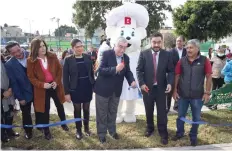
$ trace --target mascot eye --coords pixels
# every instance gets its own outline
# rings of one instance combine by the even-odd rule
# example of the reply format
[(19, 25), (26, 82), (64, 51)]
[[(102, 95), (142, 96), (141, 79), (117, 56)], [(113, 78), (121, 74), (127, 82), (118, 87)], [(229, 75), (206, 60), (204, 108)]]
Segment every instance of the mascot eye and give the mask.
[(121, 31), (121, 36), (125, 35), (124, 34), (124, 31)]
[(132, 32), (131, 36), (134, 36), (134, 32)]

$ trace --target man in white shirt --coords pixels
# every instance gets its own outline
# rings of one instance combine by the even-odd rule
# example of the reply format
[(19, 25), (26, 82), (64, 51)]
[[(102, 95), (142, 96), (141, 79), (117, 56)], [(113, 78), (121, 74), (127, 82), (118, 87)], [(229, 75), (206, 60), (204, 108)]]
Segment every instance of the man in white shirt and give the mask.
[[(174, 66), (176, 66), (177, 62), (183, 57), (186, 56), (186, 49), (184, 47), (184, 38), (183, 36), (179, 36), (178, 38), (177, 36), (176, 43), (176, 48), (170, 50), (170, 51), (172, 58)], [(171, 106), (171, 102), (172, 98), (173, 90), (167, 95), (167, 114), (169, 111)], [(176, 101), (173, 108), (176, 111), (178, 111), (178, 105)]]

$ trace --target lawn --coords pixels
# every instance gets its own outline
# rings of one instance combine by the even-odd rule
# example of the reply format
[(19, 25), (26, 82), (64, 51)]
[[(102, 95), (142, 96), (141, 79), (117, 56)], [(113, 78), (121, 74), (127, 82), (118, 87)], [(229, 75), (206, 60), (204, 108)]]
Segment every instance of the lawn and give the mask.
[[(33, 137), (30, 141), (23, 138), (24, 133), (23, 129), (17, 128), (16, 127), (16, 131), (20, 133), (20, 137), (13, 139), (9, 142), (1, 145), (4, 147), (13, 147), (21, 149), (46, 150), (56, 150), (60, 149), (64, 150), (91, 149), (122, 149), (145, 148), (166, 147), (160, 143), (160, 138), (157, 131), (155, 133), (153, 137), (147, 138), (143, 136), (145, 129), (145, 116), (138, 116), (137, 123), (129, 124), (123, 123), (117, 125), (117, 129), (120, 136), (120, 140), (114, 140), (107, 136), (107, 143), (103, 145), (99, 143), (96, 133), (95, 122), (95, 117), (91, 118), (90, 126), (93, 133), (92, 137), (85, 137), (80, 141), (75, 138), (75, 124), (69, 124), (70, 131), (68, 132), (63, 131), (60, 127), (52, 127), (51, 132), (53, 136), (53, 139), (49, 141), (45, 140), (42, 133), (35, 129)], [(228, 143), (232, 143), (232, 127), (214, 127), (205, 125), (199, 127), (199, 145), (213, 144)], [(202, 116), (202, 120), (212, 123), (232, 123), (232, 111), (226, 110), (220, 110), (216, 111), (203, 112)], [(169, 140), (167, 147), (188, 146), (189, 146), (189, 139), (187, 135), (189, 131), (190, 125), (186, 124), (186, 137), (176, 142)], [(169, 134), (170, 138), (175, 135), (176, 126), (175, 125), (176, 115), (169, 115), (168, 118), (169, 119), (168, 126)], [(51, 121), (53, 122), (58, 121), (58, 115), (51, 115)], [(20, 112), (15, 119), (17, 126), (21, 121)]]

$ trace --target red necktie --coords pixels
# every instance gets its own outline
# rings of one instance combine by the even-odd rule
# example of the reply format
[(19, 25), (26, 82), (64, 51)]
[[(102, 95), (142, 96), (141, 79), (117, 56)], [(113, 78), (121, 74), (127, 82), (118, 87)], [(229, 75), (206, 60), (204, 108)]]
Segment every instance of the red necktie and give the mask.
[(156, 76), (156, 70), (157, 72), (156, 67), (156, 60), (157, 52), (155, 52), (153, 53), (153, 57), (154, 71), (154, 83), (158, 82), (157, 81)]

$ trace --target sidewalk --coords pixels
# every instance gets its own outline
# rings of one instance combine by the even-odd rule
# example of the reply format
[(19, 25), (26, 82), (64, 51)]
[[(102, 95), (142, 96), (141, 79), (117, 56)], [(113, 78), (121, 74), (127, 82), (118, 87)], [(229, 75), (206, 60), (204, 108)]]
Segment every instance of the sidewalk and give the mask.
[[(181, 151), (179, 150), (184, 151), (186, 150), (191, 151), (200, 150), (209, 151), (214, 150), (212, 151), (220, 150), (227, 151), (231, 151), (232, 149), (232, 143), (228, 143), (230, 144), (219, 144), (205, 145), (193, 147), (189, 146), (181, 147), (176, 147), (160, 148), (155, 148), (139, 149), (126, 149), (121, 151)], [(3, 150), (21, 150), (18, 148), (8, 147), (6, 148), (0, 148)], [(82, 150), (85, 151), (100, 151), (98, 150)], [(112, 151), (119, 151), (117, 150), (109, 150)]]

